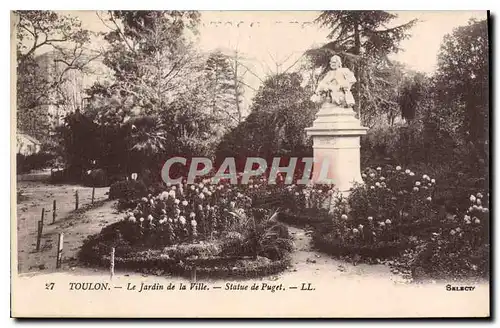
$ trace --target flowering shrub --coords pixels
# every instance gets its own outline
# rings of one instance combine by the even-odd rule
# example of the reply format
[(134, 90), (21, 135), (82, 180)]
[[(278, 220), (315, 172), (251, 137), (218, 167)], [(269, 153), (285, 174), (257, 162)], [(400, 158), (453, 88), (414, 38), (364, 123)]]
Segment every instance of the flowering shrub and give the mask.
[(432, 235), (431, 241), (424, 246), (422, 251), (418, 253), (415, 259), (411, 264), (415, 277), (426, 276), (438, 277), (453, 275), (454, 277), (483, 276), (487, 275), (489, 271), (489, 254), (490, 250), (489, 233), (490, 226), (489, 213), (489, 198), (482, 193), (478, 193), (469, 197), (470, 205), (465, 214), (459, 215), (450, 215), (441, 221)]
[(425, 174), (421, 175), (399, 166), (395, 167), (387, 166), (374, 169), (369, 168), (362, 173), (365, 184), (355, 186), (347, 199), (339, 195), (336, 199), (331, 221), (319, 228), (315, 235), (316, 246), (331, 252), (346, 253), (356, 253), (360, 255), (386, 257), (394, 255), (402, 251), (416, 241), (418, 237), (426, 234), (428, 229), (431, 229), (439, 214), (432, 201), (432, 196), (436, 180)]

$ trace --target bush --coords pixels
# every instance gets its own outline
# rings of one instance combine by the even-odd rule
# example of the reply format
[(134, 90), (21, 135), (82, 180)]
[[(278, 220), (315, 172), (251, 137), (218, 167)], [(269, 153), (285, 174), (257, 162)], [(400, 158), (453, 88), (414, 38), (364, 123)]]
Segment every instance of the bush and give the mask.
[(94, 187), (103, 187), (108, 186), (108, 180), (109, 180), (106, 173), (104, 169), (92, 169), (87, 171), (84, 175), (83, 182), (85, 186)]
[(110, 200), (118, 199), (127, 202), (134, 201), (138, 199), (147, 195), (148, 191), (146, 186), (142, 180), (123, 180), (114, 183), (110, 186), (109, 195)]
[(55, 160), (55, 155), (50, 153), (42, 152), (30, 155), (16, 154), (16, 170), (17, 174), (27, 173), (33, 170), (37, 170), (46, 168), (51, 166), (53, 161)]
[(416, 278), (427, 277), (440, 278), (452, 276), (458, 278), (467, 278), (473, 276), (488, 276), (489, 272), (490, 244), (489, 238), (490, 228), (490, 217), (488, 208), (489, 202), (488, 197), (481, 193), (470, 195), (469, 207), (463, 215), (451, 215), (439, 222), (429, 242), (424, 245), (411, 264), (411, 268)]

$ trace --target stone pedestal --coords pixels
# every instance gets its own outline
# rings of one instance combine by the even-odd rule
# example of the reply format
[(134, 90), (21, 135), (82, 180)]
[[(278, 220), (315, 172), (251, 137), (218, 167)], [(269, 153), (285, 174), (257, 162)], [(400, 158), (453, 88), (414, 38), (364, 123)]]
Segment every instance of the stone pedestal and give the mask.
[(367, 128), (361, 126), (359, 120), (355, 118), (355, 113), (352, 108), (343, 108), (337, 107), (329, 103), (324, 103), (317, 115), (312, 127), (306, 129), (307, 135), (313, 137), (314, 161), (312, 180), (315, 183), (323, 183), (320, 178), (320, 174), (323, 163), (326, 159), (325, 172), (328, 165), (328, 172), (323, 176), (329, 179), (342, 194), (347, 195), (355, 182), (359, 183), (363, 182), (360, 171), (360, 136), (366, 134)]

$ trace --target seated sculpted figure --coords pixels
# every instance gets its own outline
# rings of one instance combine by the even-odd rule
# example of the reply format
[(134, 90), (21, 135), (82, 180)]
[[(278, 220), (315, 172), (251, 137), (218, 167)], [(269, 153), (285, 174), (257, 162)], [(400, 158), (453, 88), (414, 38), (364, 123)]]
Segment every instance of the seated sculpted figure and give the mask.
[(355, 102), (351, 90), (351, 86), (357, 81), (352, 71), (347, 68), (343, 68), (340, 57), (336, 55), (330, 59), (330, 68), (331, 68), (319, 83), (314, 95), (311, 98), (312, 101), (317, 103), (322, 102), (326, 97), (326, 101), (340, 107), (351, 107)]

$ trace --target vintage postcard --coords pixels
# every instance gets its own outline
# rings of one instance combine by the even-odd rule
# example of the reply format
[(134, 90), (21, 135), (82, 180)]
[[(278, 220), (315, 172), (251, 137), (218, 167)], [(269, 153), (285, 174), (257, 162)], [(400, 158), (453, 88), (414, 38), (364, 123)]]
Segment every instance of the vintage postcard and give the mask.
[(12, 123), (16, 132), (12, 137), (11, 317), (168, 318), (490, 318), (490, 103), (489, 12), (481, 11), (43, 11), (11, 11)]

